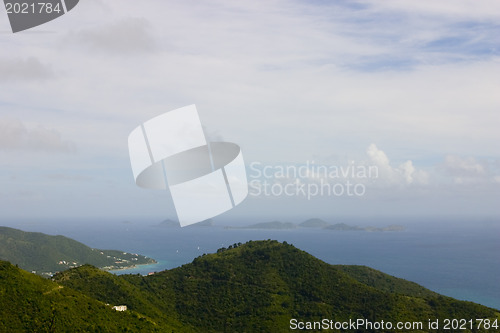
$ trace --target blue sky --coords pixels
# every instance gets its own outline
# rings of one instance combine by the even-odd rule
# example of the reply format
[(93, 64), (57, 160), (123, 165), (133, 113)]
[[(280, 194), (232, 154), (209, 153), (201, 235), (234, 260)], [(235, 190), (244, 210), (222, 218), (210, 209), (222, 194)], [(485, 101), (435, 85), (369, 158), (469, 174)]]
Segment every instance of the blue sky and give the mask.
[(140, 189), (134, 185), (127, 149), (127, 135), (139, 124), (166, 111), (195, 103), (209, 139), (239, 143), (247, 165), (256, 161), (265, 165), (302, 165), (308, 161), (324, 165), (378, 165), (382, 176), (367, 185), (363, 198), (249, 197), (244, 203), (219, 218), (223, 220), (250, 218), (260, 220), (350, 216), (499, 216), (497, 201), (500, 193), (500, 112), (500, 4), (496, 1), (367, 1), (150, 1), (146, 4), (126, 0), (118, 2), (84, 0), (67, 15), (40, 27), (16, 34), (10, 33), (6, 14), (0, 9), (0, 219), (4, 224), (19, 220), (88, 218), (128, 220), (176, 218), (168, 193)]

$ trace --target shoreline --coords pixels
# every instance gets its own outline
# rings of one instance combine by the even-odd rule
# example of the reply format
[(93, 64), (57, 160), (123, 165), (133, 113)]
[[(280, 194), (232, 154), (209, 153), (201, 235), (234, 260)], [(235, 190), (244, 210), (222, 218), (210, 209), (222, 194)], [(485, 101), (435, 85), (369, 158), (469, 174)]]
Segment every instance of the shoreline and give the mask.
[(155, 262), (151, 263), (139, 264), (135, 264), (130, 266), (115, 268), (106, 269), (102, 268), (104, 270), (111, 273), (123, 271), (127, 270), (131, 270), (143, 268), (150, 265), (152, 266), (160, 264), (161, 263), (155, 260)]

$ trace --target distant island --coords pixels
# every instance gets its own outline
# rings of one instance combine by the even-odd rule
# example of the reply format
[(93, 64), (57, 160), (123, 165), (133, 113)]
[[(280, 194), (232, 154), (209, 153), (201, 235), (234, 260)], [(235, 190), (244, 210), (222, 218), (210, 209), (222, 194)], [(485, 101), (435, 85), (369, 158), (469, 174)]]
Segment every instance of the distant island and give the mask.
[(138, 265), (152, 264), (157, 262), (153, 259), (142, 255), (115, 250), (104, 250), (91, 248), (77, 241), (64, 236), (54, 236), (36, 232), (27, 232), (12, 228), (4, 227), (0, 227), (0, 260), (8, 261), (25, 270), (44, 276), (50, 276), (57, 272), (76, 267), (86, 264), (90, 264), (104, 270), (112, 270), (132, 268)]
[[(170, 228), (179, 228), (181, 227), (179, 222), (175, 220), (167, 219), (163, 221), (153, 227)], [(209, 227), (214, 225), (214, 223), (212, 219), (208, 219), (188, 226), (189, 228), (204, 227)]]
[(344, 223), (331, 224), (319, 218), (312, 218), (298, 224), (287, 222), (275, 221), (259, 223), (241, 227), (236, 227), (228, 226), (227, 229), (273, 229), (278, 230), (302, 228), (311, 228), (341, 231), (354, 231), (377, 232), (384, 232), (401, 231), (405, 230), (405, 227), (400, 225), (392, 225), (385, 227), (376, 227), (370, 226), (366, 227), (354, 226), (348, 225)]
[(379, 228), (381, 227), (374, 227), (370, 226), (366, 227), (351, 226), (343, 223), (337, 223), (339, 224), (329, 225), (323, 228), (325, 229), (343, 231), (360, 231), (375, 232), (396, 231), (402, 231), (406, 229), (403, 226), (399, 225), (392, 225), (385, 227)]
[(271, 221), (273, 222), (268, 222), (253, 224), (248, 226), (238, 227), (227, 227), (225, 228), (234, 229), (294, 229), (298, 226), (294, 224), (289, 222)]
[[(276, 220), (268, 222), (257, 223), (245, 226), (224, 226), (224, 229), (257, 229), (280, 230), (288, 230), (302, 228), (331, 230), (336, 231), (353, 231), (376, 232), (387, 232), (404, 231), (406, 227), (399, 225), (391, 225), (384, 227), (369, 226), (365, 227), (350, 225), (343, 223), (332, 224), (319, 218), (312, 218), (298, 224), (290, 222), (284, 222)], [(154, 227), (165, 228), (180, 228), (180, 224), (177, 220), (167, 219), (154, 226)], [(212, 219), (208, 219), (192, 225), (187, 228), (208, 227), (213, 227), (214, 223)]]
[(321, 219), (317, 218), (311, 218), (299, 224), (300, 227), (311, 228), (324, 228), (330, 225), (329, 223)]

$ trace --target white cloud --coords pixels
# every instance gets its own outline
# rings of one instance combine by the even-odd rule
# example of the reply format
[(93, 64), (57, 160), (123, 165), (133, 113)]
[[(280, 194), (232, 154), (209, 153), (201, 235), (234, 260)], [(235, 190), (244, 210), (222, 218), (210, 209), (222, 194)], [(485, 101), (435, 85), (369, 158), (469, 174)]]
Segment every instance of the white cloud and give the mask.
[(378, 149), (375, 144), (371, 144), (367, 149), (367, 154), (372, 162), (376, 165), (384, 169), (388, 169), (388, 170), (392, 169), (390, 165), (389, 160), (387, 156), (383, 151)]
[(101, 52), (115, 54), (123, 56), (130, 54), (145, 54), (153, 52), (157, 50), (158, 46), (151, 32), (151, 26), (145, 18), (130, 17), (121, 19), (110, 24), (105, 24), (81, 30), (75, 33), (70, 33), (66, 38), (67, 44), (87, 46), (89, 50), (96, 52)]
[(68, 141), (63, 140), (58, 132), (53, 129), (47, 129), (41, 126), (39, 126), (29, 129), (19, 120), (17, 119), (0, 118), (0, 150), (24, 150), (37, 151), (58, 152), (69, 153), (75, 151), (75, 145)]
[(29, 57), (27, 58), (0, 58), (0, 82), (6, 82), (32, 80), (42, 80), (50, 78), (53, 74), (51, 67), (41, 63), (36, 57)]
[(472, 157), (464, 158), (458, 156), (450, 155), (446, 155), (444, 165), (450, 173), (458, 175), (466, 175), (470, 176), (475, 175), (480, 175), (485, 173), (485, 169), (483, 165), (479, 163), (476, 159)]
[(402, 185), (419, 184), (423, 185), (428, 183), (429, 177), (428, 173), (423, 170), (416, 169), (410, 159), (397, 167), (393, 167), (390, 163), (390, 161), (385, 152), (377, 148), (376, 144), (371, 144), (366, 151), (369, 158), (369, 163), (378, 167), (380, 176), (378, 182), (379, 183)]
[(412, 161), (409, 160), (399, 166), (399, 170), (401, 170), (401, 172), (407, 184), (410, 184), (414, 182), (414, 174), (416, 169), (415, 168), (413, 165)]
[(446, 176), (451, 178), (455, 184), (493, 184), (498, 183), (500, 170), (494, 161), (482, 160), (478, 161), (475, 157), (463, 157), (455, 155), (447, 155), (440, 167), (444, 172)]
[(412, 14), (416, 16), (427, 15), (434, 15), (440, 17), (449, 17), (458, 19), (500, 20), (499, 2), (495, 0), (442, 0), (438, 1), (428, 0), (424, 0), (408, 2), (404, 2), (396, 0), (386, 0), (382, 1), (372, 0), (360, 0), (361, 3), (368, 3), (376, 7), (394, 10), (401, 12)]

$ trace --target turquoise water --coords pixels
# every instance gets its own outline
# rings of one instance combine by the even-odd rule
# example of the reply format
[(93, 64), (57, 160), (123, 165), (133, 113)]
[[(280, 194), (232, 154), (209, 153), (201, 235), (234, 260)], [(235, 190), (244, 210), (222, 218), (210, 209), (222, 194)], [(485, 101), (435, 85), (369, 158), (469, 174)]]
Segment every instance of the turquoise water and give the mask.
[[(134, 269), (115, 271), (116, 274), (132, 273), (143, 274), (173, 268), (188, 263), (201, 254), (214, 252), (221, 247), (226, 247), (234, 243), (263, 239), (275, 239), (291, 243), (330, 264), (348, 264), (369, 266), (395, 276), (416, 282), (434, 291), (459, 299), (472, 301), (492, 307), (500, 309), (500, 228), (498, 224), (456, 226), (452, 224), (408, 224), (405, 232), (362, 232), (309, 229), (279, 230), (257, 230), (225, 229), (221, 227), (175, 228), (160, 228), (147, 225), (115, 223), (111, 224), (89, 226), (64, 224), (57, 226), (32, 226), (31, 229), (52, 234), (62, 234), (80, 241), (92, 247), (104, 249), (115, 249), (142, 254), (156, 259), (159, 264), (140, 266)], [(18, 226), (25, 231), (30, 228)]]

